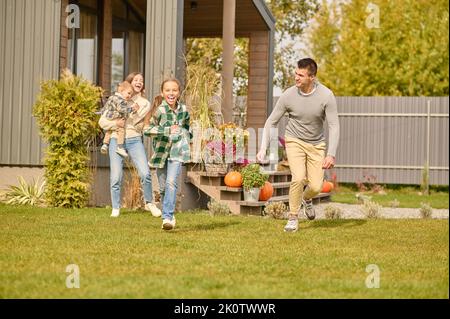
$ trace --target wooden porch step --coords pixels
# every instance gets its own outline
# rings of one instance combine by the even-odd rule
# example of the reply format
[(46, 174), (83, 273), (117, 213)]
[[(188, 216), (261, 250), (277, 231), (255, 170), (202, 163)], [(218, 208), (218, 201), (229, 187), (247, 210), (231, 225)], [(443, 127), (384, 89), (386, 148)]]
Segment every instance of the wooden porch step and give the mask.
[[(227, 174), (220, 174), (215, 172), (197, 171), (196, 171), (200, 176), (211, 177), (223, 177)], [(267, 171), (263, 170), (264, 173), (269, 175), (280, 176), (287, 175), (291, 175), (291, 172), (289, 171)]]
[[(220, 185), (219, 190), (224, 191), (236, 192), (240, 192), (244, 190), (243, 189), (242, 187), (235, 187), (221, 186)], [(274, 189), (279, 188), (286, 188), (290, 187), (291, 182), (279, 182), (275, 183), (272, 183), (272, 185)]]
[[(256, 207), (265, 206), (267, 202), (275, 202), (280, 201), (285, 202), (289, 202), (289, 197), (288, 195), (285, 195), (281, 196), (272, 197), (267, 201), (250, 202), (246, 201), (237, 201), (237, 205), (238, 204), (242, 206), (251, 206)], [(331, 193), (320, 193), (313, 198), (313, 200), (319, 200), (325, 198), (330, 197)]]
[(267, 201), (250, 202), (248, 201), (237, 201), (237, 205), (238, 204), (242, 206), (249, 206), (258, 207), (265, 206), (267, 202), (274, 202), (279, 201), (288, 202), (289, 200), (289, 199), (288, 195), (284, 195), (282, 196), (272, 197)]

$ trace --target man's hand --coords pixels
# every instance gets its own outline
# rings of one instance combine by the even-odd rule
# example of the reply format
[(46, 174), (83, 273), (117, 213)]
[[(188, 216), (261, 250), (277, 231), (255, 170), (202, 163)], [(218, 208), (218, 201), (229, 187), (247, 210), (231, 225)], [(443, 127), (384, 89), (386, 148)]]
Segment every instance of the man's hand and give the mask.
[(323, 162), (322, 167), (324, 169), (329, 169), (334, 167), (335, 163), (335, 157), (329, 155), (327, 156), (326, 156)]
[(124, 128), (125, 124), (125, 119), (121, 118), (119, 119), (117, 119), (116, 122), (116, 126), (119, 128)]
[(257, 161), (262, 162), (264, 162), (265, 157), (266, 153), (266, 151), (265, 150), (261, 150), (257, 153), (256, 157)]

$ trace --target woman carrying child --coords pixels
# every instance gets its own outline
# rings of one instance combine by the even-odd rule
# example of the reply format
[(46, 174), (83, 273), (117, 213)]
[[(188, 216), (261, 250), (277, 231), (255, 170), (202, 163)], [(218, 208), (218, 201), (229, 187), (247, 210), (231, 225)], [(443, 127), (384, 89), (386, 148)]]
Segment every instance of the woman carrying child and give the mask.
[(110, 183), (112, 207), (112, 217), (118, 217), (120, 213), (121, 193), (121, 189), (123, 173), (123, 157), (117, 153), (118, 146), (117, 135), (115, 131), (119, 128), (125, 128), (125, 136), (124, 147), (136, 168), (139, 174), (145, 202), (145, 210), (150, 211), (153, 216), (157, 217), (161, 216), (161, 212), (153, 202), (151, 173), (147, 161), (147, 157), (142, 138), (142, 131), (144, 118), (150, 112), (150, 102), (143, 96), (144, 86), (144, 79), (141, 73), (131, 73), (124, 81), (130, 83), (133, 89), (133, 95), (131, 99), (139, 106), (135, 108), (135, 112), (130, 113), (126, 120), (122, 118), (121, 119), (109, 120), (106, 116), (106, 112), (103, 113), (99, 121), (100, 127), (105, 130), (113, 130), (109, 144), (110, 172)]

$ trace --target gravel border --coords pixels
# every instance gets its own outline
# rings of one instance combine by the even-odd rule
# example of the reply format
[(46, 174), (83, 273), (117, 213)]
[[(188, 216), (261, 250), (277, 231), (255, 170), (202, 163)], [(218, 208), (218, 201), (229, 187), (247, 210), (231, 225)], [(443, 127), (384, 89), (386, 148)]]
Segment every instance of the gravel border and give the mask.
[[(316, 219), (326, 219), (324, 211), (325, 207), (329, 205), (340, 208), (342, 211), (341, 219), (346, 219), (367, 219), (366, 218), (362, 210), (362, 205), (343, 204), (343, 203), (328, 202), (326, 203), (320, 203), (314, 205), (316, 214)], [(422, 218), (420, 212), (419, 208), (398, 208), (382, 207), (380, 214), (380, 218), (395, 219), (400, 219), (405, 218), (414, 219), (418, 219)], [(449, 219), (449, 209), (433, 209), (432, 216), (433, 219)], [(306, 219), (305, 214), (300, 214), (299, 219)]]

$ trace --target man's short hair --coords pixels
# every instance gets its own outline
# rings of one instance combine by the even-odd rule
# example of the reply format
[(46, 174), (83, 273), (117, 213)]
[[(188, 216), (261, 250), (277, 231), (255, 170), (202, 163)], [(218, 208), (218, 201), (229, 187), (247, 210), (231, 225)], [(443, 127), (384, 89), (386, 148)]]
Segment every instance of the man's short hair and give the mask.
[(303, 58), (305, 59), (300, 59), (297, 64), (299, 69), (307, 69), (310, 76), (316, 76), (317, 72), (317, 64), (313, 59), (309, 58)]

